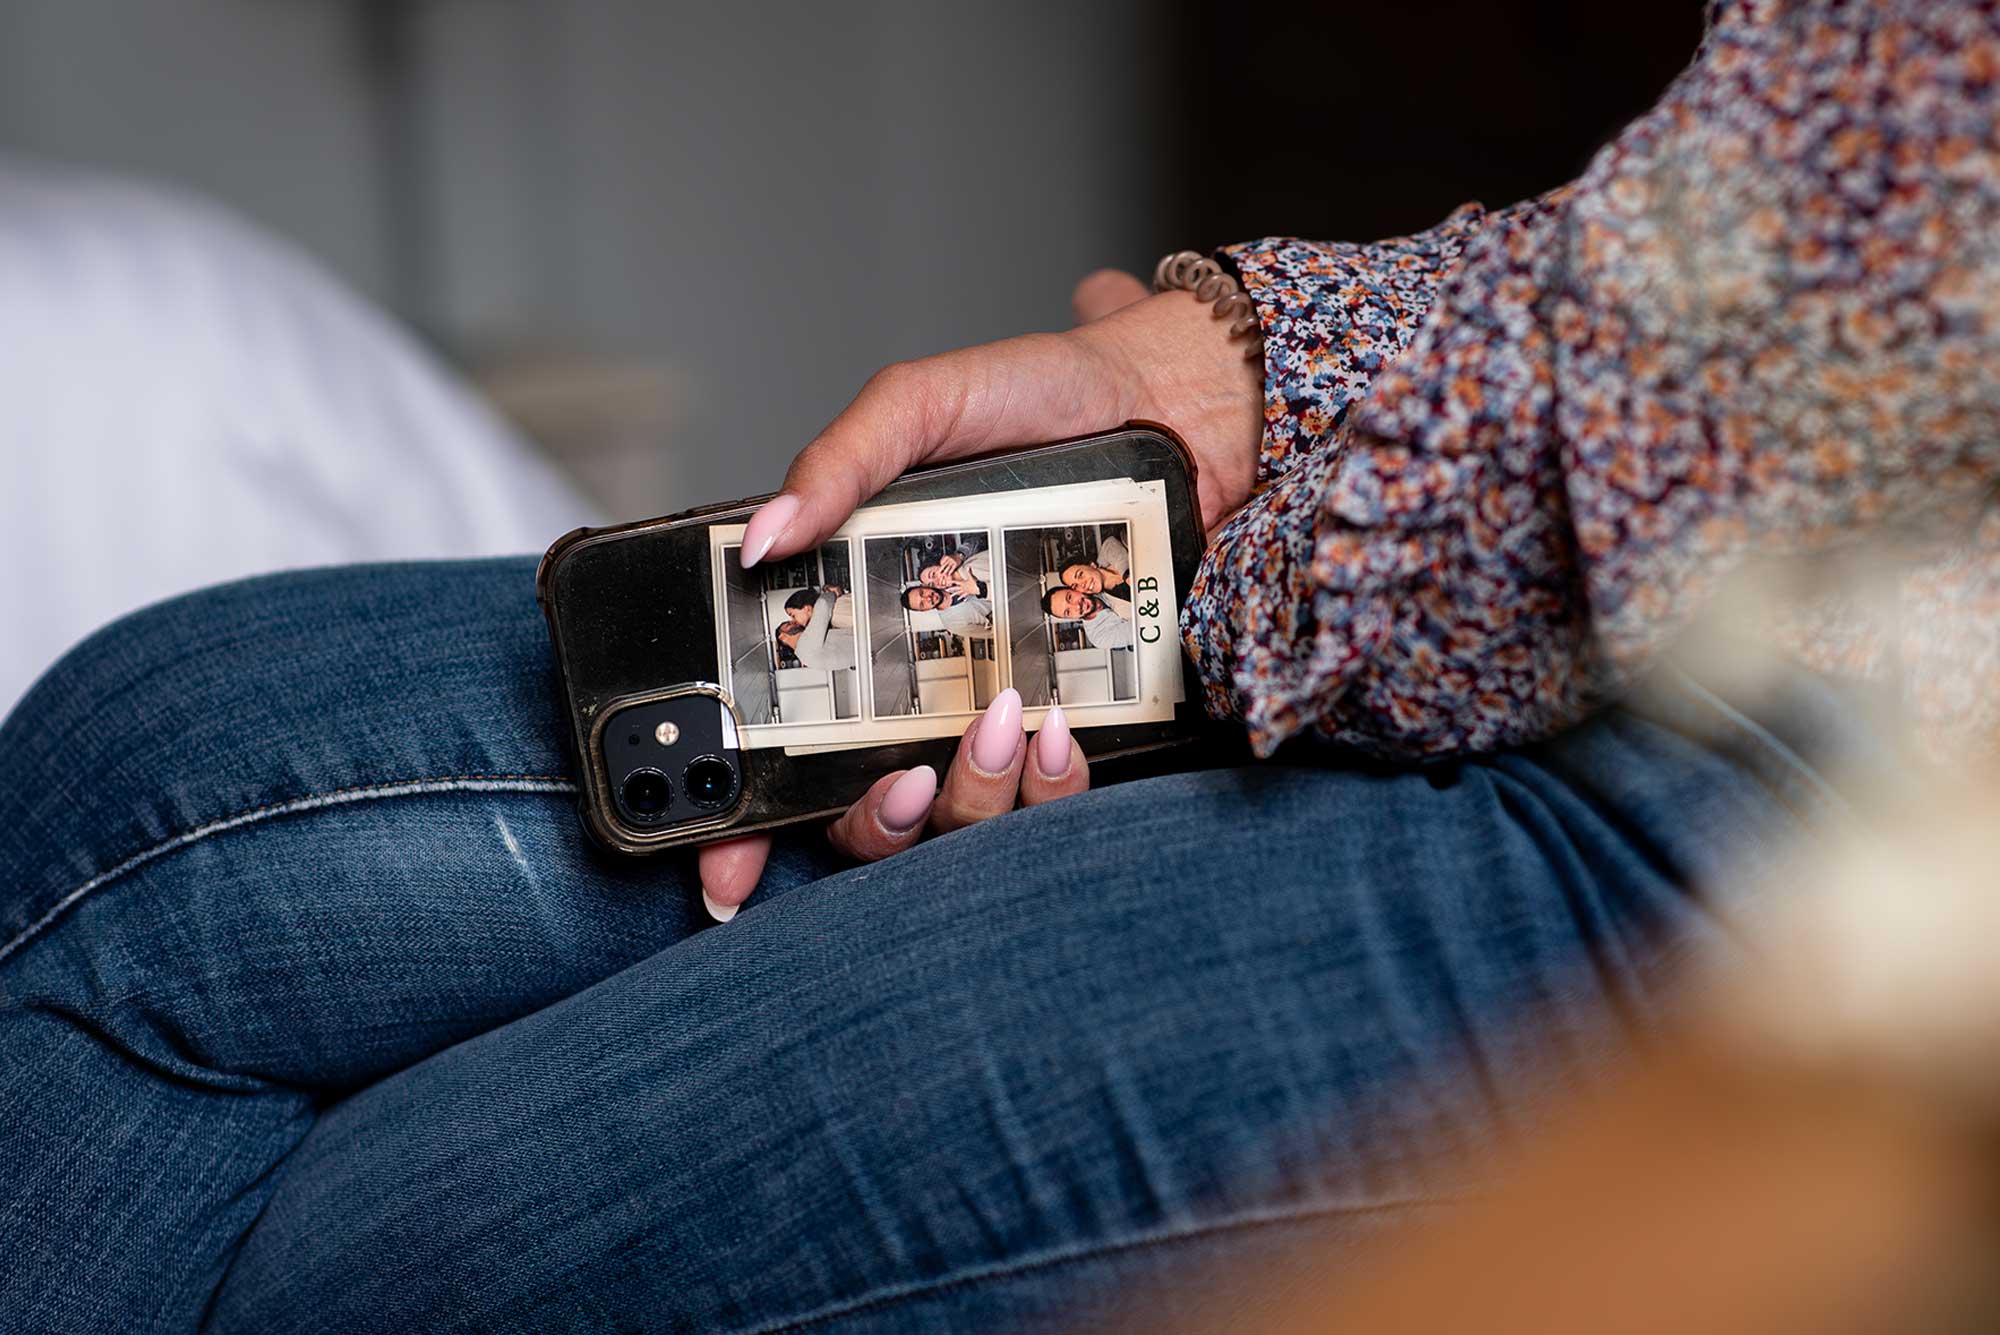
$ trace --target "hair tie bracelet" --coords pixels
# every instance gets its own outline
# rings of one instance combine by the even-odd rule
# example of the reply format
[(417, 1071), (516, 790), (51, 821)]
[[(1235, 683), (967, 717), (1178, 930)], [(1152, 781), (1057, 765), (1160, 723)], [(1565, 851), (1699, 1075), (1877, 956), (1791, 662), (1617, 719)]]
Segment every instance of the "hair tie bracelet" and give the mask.
[(1237, 281), (1214, 260), (1189, 249), (1165, 255), (1156, 266), (1153, 278), (1153, 290), (1158, 293), (1176, 290), (1189, 291), (1201, 303), (1213, 302), (1215, 318), (1232, 320), (1227, 333), (1232, 338), (1251, 336), (1245, 360), (1255, 360), (1263, 355), (1263, 338), (1254, 306)]

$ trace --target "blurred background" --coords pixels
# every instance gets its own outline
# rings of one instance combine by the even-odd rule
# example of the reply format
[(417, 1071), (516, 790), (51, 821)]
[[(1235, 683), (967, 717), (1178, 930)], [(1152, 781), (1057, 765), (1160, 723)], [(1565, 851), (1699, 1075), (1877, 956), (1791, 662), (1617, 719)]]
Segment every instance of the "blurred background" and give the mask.
[(1608, 6), (1599, 0), (1421, 0), (1244, 7), (1213, 0), (1129, 0), (682, 4), (664, 0), (0, 0), (0, 147), (30, 158), (125, 172), (204, 194), (288, 239), (413, 330), (492, 399), (614, 516), (634, 517), (772, 487), (789, 458), (882, 362), (1066, 322), (1069, 286), (1103, 264), (1145, 271), (1161, 251), (1277, 233), (1362, 239), (1424, 227), (1470, 197), (1498, 205), (1560, 183), (1685, 64), (1700, 31), (1698, 0)]

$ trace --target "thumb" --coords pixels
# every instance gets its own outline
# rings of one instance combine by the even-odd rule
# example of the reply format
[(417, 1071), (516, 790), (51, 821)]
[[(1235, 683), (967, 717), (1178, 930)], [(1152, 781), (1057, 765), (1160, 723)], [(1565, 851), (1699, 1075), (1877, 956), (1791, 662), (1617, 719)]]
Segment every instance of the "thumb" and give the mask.
[(1144, 298), (1149, 291), (1140, 279), (1126, 271), (1106, 268), (1098, 270), (1088, 275), (1077, 284), (1072, 295), (1072, 308), (1078, 324), (1089, 323)]
[(1126, 420), (1135, 386), (1095, 341), (1068, 333), (1027, 335), (891, 366), (872, 377), (855, 400), (794, 459), (781, 492), (751, 518), (743, 538), (740, 557), (745, 567), (815, 547), (833, 533), (853, 511), (901, 473), (916, 465), (1108, 429)]

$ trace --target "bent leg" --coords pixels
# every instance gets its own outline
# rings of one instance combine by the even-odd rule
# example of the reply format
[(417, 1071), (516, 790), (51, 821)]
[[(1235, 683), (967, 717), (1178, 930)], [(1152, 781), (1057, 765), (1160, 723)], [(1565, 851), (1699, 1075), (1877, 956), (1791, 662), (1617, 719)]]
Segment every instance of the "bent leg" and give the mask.
[(1322, 1220), (1374, 1220), (1419, 1207), (1433, 1158), (1530, 1120), (1543, 1083), (1584, 1074), (1656, 1005), (1676, 953), (1718, 930), (1689, 885), (1734, 852), (1770, 844), (1796, 825), (1798, 794), (1753, 759), (1626, 714), (1612, 714), (1549, 746), (1451, 770), (1386, 775), (1278, 767), (1159, 778), (1017, 813), (763, 902), (725, 929), (681, 941), (582, 994), (442, 1053), (331, 1108), (292, 1158), (219, 1298), (213, 1326), (220, 1331), (793, 1330), (903, 1331), (1086, 1327), (1205, 1263), (1240, 1262)]
[[(618, 862), (592, 856), (578, 830), (529, 560), (341, 569), (267, 578), (167, 603), (104, 629), (47, 675), (0, 727), (0, 1237), (0, 1327), (41, 1332), (191, 1330), (272, 1186), (272, 1173), (324, 1106), (366, 1083), (578, 991), (687, 936), (703, 921), (688, 859)], [(809, 839), (778, 851), (773, 884), (820, 876), (829, 866)]]

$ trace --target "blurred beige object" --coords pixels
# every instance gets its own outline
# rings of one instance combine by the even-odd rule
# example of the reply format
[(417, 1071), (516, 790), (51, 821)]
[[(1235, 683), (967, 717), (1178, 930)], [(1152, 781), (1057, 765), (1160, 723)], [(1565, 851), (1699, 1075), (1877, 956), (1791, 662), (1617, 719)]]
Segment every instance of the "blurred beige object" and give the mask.
[(1866, 1072), (2000, 1126), (2000, 821), (2000, 794), (1989, 782), (1964, 793), (1939, 791), (1895, 816), (1889, 832), (1875, 831), (1865, 822), (1803, 855), (1748, 928), (1758, 949), (1753, 965), (1729, 970), (1714, 980), (1705, 1003), (1721, 1032), (1732, 1034), (1752, 1058), (1834, 1070)]
[(1274, 1275), (1268, 1306), (1253, 1300), (1181, 1320), (1136, 1322), (1131, 1329), (1266, 1335), (1318, 1332), (1480, 1332), (1484, 1335), (1932, 1335), (1993, 1329), (1994, 1159), (1988, 1141), (1943, 1107), (1889, 1078), (1742, 1061), (1742, 1052), (1690, 1033), (1542, 1130), (1533, 1148), (1495, 1177), (1491, 1191), (1427, 1228), (1414, 1229), (1336, 1267), (1339, 1246), (1330, 1240), (1320, 1251), (1330, 1264)]
[[(1230, 1276), (1213, 1287), (1231, 1298), (1198, 1312), (1131, 1328), (1268, 1335), (1330, 1331), (1701, 1334), (1930, 1335), (2000, 1328), (2000, 988), (2000, 775), (1913, 767), (1895, 784), (1879, 773), (1842, 776), (1858, 807), (1843, 828), (1823, 832), (1757, 880), (1762, 890), (1734, 920), (1746, 951), (1695, 971), (1679, 1020), (1595, 1093), (1571, 1097), (1508, 1162), (1461, 1164), (1455, 1178), (1488, 1184), (1474, 1199), (1440, 1204), (1429, 1223), (1360, 1250), (1331, 1235), (1258, 1277)], [(1788, 598), (1843, 577), (1839, 568), (1743, 582), (1681, 654), (1731, 669), (1730, 690), (1754, 699), (1784, 656), (1767, 631)], [(1848, 595), (1864, 611), (1884, 590), (1851, 580)]]
[(686, 508), (706, 498), (690, 498), (679, 485), (672, 446), (688, 394), (685, 375), (666, 362), (619, 358), (553, 344), (545, 347), (518, 347), (478, 359), (470, 371), (474, 383), (514, 426), (538, 443), (613, 520), (636, 519)]

